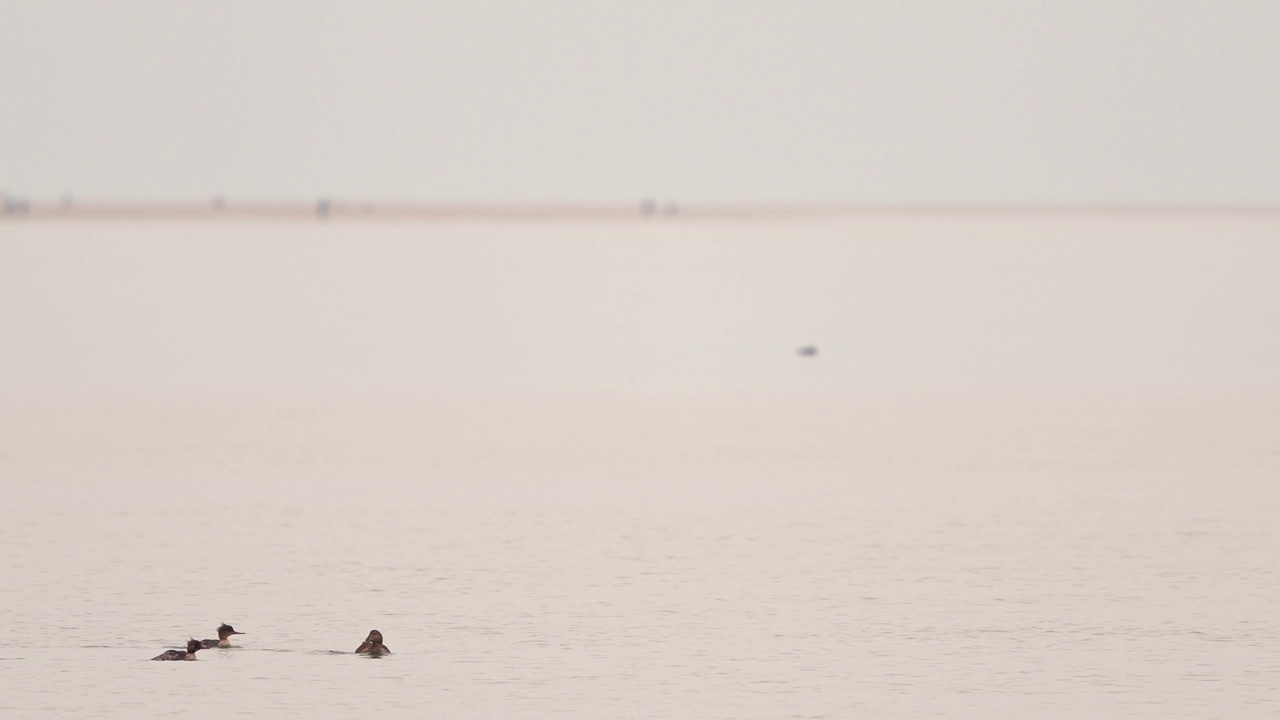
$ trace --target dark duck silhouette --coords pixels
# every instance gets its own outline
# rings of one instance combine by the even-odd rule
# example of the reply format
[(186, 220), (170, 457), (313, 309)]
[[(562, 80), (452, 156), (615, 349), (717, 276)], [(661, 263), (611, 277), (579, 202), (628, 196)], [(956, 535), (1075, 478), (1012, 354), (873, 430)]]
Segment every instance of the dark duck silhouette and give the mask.
[(377, 629), (371, 631), (364, 642), (354, 651), (358, 654), (376, 655), (389, 654), (390, 650), (383, 643), (383, 636)]
[(190, 639), (187, 644), (185, 651), (181, 650), (169, 650), (153, 658), (154, 661), (177, 661), (196, 660), (196, 654), (202, 647), (201, 642), (194, 639)]

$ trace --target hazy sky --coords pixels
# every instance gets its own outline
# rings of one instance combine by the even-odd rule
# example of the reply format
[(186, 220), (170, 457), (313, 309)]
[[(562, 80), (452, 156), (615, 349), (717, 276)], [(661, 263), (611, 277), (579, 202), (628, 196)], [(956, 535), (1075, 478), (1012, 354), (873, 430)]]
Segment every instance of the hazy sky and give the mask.
[(565, 2), (240, 0), (136, 1), (2, 0), (0, 4), (0, 191), (54, 200), (67, 191), (82, 199), (297, 199), (327, 195), (355, 199), (526, 201), (633, 201), (645, 194), (686, 201), (1111, 202), (1280, 203), (1280, 2), (1167, 0), (783, 2)]

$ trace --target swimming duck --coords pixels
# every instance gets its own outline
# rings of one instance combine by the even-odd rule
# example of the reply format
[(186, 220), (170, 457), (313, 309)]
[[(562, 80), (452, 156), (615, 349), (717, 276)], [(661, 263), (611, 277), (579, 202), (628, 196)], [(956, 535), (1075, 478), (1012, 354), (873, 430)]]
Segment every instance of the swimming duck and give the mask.
[(245, 634), (236, 630), (231, 626), (224, 623), (217, 628), (218, 640), (206, 639), (200, 642), (203, 649), (216, 648), (227, 648), (232, 647), (228, 639), (232, 635)]
[(191, 638), (187, 644), (185, 651), (181, 650), (169, 650), (153, 658), (154, 661), (161, 661), (196, 660), (196, 652), (203, 648), (201, 642)]
[(370, 631), (365, 641), (354, 651), (358, 654), (380, 655), (383, 654), (390, 654), (390, 650), (383, 644), (383, 636), (377, 629)]

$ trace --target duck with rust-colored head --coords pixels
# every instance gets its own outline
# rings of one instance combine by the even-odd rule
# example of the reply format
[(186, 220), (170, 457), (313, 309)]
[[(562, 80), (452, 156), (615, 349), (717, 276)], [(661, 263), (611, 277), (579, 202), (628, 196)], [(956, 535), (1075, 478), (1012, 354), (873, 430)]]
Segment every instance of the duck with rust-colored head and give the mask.
[(201, 642), (201, 646), (206, 649), (213, 648), (228, 648), (232, 646), (229, 640), (230, 636), (244, 634), (243, 632), (236, 631), (233, 627), (224, 623), (217, 628), (218, 639), (206, 639)]
[(383, 643), (383, 636), (377, 629), (371, 631), (364, 642), (354, 651), (358, 654), (376, 655), (389, 654), (390, 650)]

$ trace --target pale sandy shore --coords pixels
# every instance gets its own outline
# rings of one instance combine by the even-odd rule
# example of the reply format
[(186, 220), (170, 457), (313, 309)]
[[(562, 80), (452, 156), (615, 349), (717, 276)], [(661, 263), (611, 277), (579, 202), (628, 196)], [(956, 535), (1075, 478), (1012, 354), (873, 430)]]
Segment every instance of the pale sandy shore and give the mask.
[(329, 201), (282, 203), (100, 203), (21, 203), (10, 198), (0, 210), (0, 221), (19, 222), (29, 221), (262, 220), (298, 221), (341, 220), (447, 221), (452, 220), (555, 220), (632, 220), (645, 221), (678, 219), (749, 220), (875, 216), (930, 217), (963, 216), (1280, 216), (1280, 205), (1134, 205), (1112, 204), (1012, 205), (798, 203), (715, 204), (585, 204), (386, 203)]

